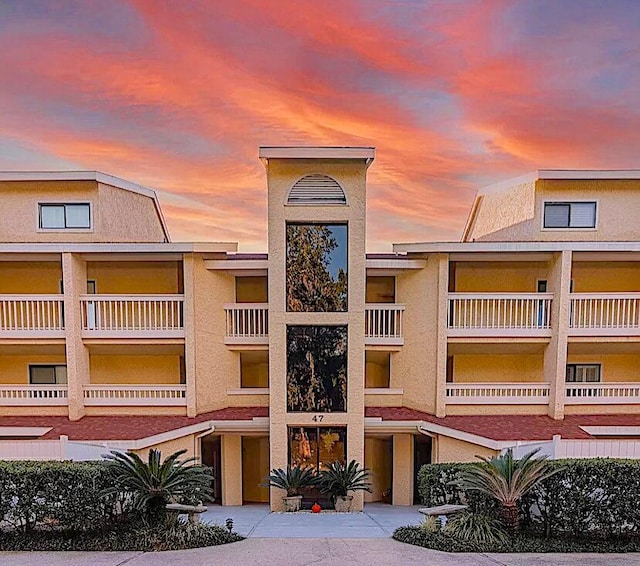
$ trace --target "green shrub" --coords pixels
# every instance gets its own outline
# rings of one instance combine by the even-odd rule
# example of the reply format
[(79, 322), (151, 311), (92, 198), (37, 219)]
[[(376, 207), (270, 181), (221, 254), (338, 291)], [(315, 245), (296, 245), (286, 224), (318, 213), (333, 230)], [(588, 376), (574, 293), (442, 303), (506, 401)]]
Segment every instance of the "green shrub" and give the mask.
[(443, 531), (446, 534), (459, 540), (482, 544), (497, 545), (504, 544), (507, 539), (505, 532), (501, 527), (501, 523), (494, 518), (486, 515), (475, 513), (464, 512), (452, 516), (447, 522)]
[(107, 498), (101, 496), (101, 491), (113, 485), (113, 478), (102, 462), (46, 462), (18, 461), (14, 462), (0, 461), (0, 518), (16, 529), (28, 531), (42, 524), (63, 529), (82, 531), (98, 528), (109, 523), (117, 516), (129, 510), (129, 504), (122, 494), (115, 493)]
[(204, 523), (194, 524), (181, 522), (170, 526), (164, 525), (146, 526), (139, 524), (124, 524), (102, 531), (57, 531), (45, 530), (26, 533), (0, 533), (0, 550), (9, 551), (153, 551), (178, 550), (225, 544), (241, 540), (244, 538), (236, 533), (230, 533), (223, 527)]
[[(561, 469), (556, 474), (542, 481), (536, 488), (521, 499), (519, 506), (523, 528), (543, 533), (549, 537), (557, 537), (565, 534), (577, 538), (591, 538), (632, 537), (640, 535), (640, 507), (637, 503), (640, 499), (640, 460), (590, 459), (549, 461), (550, 468)], [(496, 509), (494, 501), (477, 492), (466, 492), (450, 482), (456, 479), (459, 472), (476, 464), (430, 464), (422, 467), (418, 473), (419, 491), (424, 504), (431, 506), (445, 504), (468, 504), (471, 511), (493, 515)]]

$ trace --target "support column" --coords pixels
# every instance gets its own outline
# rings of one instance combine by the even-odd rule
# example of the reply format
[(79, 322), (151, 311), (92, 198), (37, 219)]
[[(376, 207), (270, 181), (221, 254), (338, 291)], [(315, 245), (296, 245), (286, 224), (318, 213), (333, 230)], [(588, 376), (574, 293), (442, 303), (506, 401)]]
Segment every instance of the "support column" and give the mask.
[(447, 336), (448, 300), (449, 254), (437, 254), (438, 268), (437, 321), (435, 337), (437, 341), (436, 348), (436, 417), (444, 417), (446, 413), (446, 387), (448, 347)]
[(184, 293), (183, 320), (185, 336), (184, 356), (185, 364), (187, 416), (192, 417), (197, 416), (196, 393), (196, 366), (195, 343), (195, 305), (194, 258), (193, 254), (184, 254), (183, 259), (183, 279)]
[(549, 265), (548, 284), (548, 291), (553, 293), (551, 312), (551, 326), (552, 334), (551, 339), (544, 352), (544, 378), (550, 385), (548, 412), (549, 416), (555, 419), (564, 419), (564, 409), (567, 351), (567, 342), (570, 314), (570, 288), (572, 261), (572, 251), (564, 251), (555, 254)]
[(222, 505), (242, 505), (243, 500), (242, 487), (242, 439), (241, 435), (222, 435), (221, 437), (222, 499)]
[(393, 437), (393, 470), (392, 505), (413, 505), (414, 472), (413, 435), (409, 434), (395, 434)]
[(72, 421), (81, 419), (85, 415), (84, 398), (84, 385), (90, 384), (90, 363), (89, 352), (82, 340), (82, 313), (80, 299), (80, 295), (85, 294), (87, 289), (87, 275), (86, 262), (76, 254), (68, 253), (62, 253), (62, 260), (64, 299), (64, 315), (68, 393), (68, 403), (69, 417)]

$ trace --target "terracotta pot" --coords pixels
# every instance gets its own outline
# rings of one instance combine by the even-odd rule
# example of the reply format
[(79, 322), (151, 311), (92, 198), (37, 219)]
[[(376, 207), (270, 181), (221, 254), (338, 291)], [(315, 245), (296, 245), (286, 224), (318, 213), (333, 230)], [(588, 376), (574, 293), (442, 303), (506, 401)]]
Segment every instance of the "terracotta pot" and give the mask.
[(350, 512), (353, 496), (345, 496), (347, 497), (340, 496), (336, 496), (335, 503), (335, 512)]
[(295, 512), (299, 511), (301, 506), (302, 496), (298, 495), (299, 496), (282, 497), (286, 513), (287, 512)]

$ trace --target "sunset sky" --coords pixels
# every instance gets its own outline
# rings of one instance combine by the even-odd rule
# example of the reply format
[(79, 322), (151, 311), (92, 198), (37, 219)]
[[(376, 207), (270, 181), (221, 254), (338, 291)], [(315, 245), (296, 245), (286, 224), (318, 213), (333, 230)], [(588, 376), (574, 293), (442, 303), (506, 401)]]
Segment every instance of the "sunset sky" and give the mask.
[(415, 0), (218, 0), (200, 1), (0, 0), (0, 170), (95, 169), (157, 189), (173, 241), (239, 240), (241, 251), (266, 251), (266, 194), (264, 170), (257, 156), (259, 145), (373, 145), (378, 156), (370, 171), (368, 189), (368, 251), (389, 251), (391, 242), (458, 239), (476, 188), (542, 168), (640, 168), (640, 4), (638, 0), (425, 1)]

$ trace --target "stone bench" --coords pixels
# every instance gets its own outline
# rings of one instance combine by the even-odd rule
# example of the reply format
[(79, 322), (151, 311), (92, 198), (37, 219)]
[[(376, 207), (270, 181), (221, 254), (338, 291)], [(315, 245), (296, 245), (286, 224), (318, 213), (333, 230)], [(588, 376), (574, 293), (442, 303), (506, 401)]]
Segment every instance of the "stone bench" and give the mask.
[(188, 521), (193, 524), (198, 523), (200, 519), (200, 514), (207, 511), (207, 507), (202, 505), (186, 505), (175, 503), (170, 503), (165, 506), (167, 510), (179, 514), (186, 514), (188, 517)]
[(467, 505), (454, 505), (450, 504), (448, 505), (444, 505), (426, 508), (421, 508), (417, 511), (427, 516), (436, 516), (441, 518), (443, 524), (445, 524), (448, 516), (458, 513), (467, 509)]

